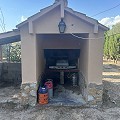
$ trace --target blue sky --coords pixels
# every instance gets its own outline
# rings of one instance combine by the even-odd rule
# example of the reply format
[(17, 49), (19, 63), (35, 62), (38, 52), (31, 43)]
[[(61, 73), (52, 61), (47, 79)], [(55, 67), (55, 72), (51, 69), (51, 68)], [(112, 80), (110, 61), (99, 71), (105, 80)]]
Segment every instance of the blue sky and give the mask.
[[(40, 11), (40, 9), (42, 9), (52, 4), (56, 0), (0, 0), (0, 6), (4, 15), (6, 30), (12, 30), (18, 24), (23, 20), (28, 17)], [(118, 4), (120, 4), (120, 0), (85, 0), (68, 0), (69, 5), (67, 6), (79, 12), (86, 14), (88, 16), (93, 16), (95, 14), (110, 8), (117, 5)], [(94, 17), (96, 19), (100, 21), (101, 23), (107, 25), (105, 26), (110, 26), (120, 21), (120, 6), (112, 10), (99, 15)], [(0, 18), (2, 18), (1, 14), (0, 13)], [(2, 32), (1, 28), (0, 27), (0, 32)]]

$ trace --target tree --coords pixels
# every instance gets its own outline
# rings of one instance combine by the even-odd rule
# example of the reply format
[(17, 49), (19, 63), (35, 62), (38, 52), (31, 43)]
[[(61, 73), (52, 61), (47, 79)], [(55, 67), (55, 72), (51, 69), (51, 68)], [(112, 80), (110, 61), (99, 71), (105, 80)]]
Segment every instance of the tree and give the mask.
[(21, 44), (19, 43), (14, 43), (10, 45), (10, 61), (13, 62), (20, 62), (21, 60)]
[(21, 42), (15, 42), (17, 43), (6, 44), (8, 45), (3, 45), (2, 49), (3, 53), (3, 61), (12, 62), (21, 62)]
[(110, 58), (113, 59), (115, 63), (115, 60), (117, 64), (117, 61), (120, 57), (120, 23), (118, 23), (112, 27), (112, 29), (106, 32), (105, 35), (104, 50), (104, 56), (107, 57), (108, 60)]
[(104, 47), (104, 56), (108, 57), (106, 58), (109, 59), (110, 58), (109, 49), (109, 37), (107, 31), (104, 36), (105, 36)]

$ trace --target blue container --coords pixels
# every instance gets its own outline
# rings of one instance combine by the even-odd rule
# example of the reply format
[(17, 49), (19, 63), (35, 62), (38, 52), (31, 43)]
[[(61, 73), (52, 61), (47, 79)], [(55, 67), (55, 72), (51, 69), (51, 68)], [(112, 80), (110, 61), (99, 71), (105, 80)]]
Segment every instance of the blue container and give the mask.
[(47, 93), (48, 91), (47, 87), (39, 87), (38, 93), (43, 94)]

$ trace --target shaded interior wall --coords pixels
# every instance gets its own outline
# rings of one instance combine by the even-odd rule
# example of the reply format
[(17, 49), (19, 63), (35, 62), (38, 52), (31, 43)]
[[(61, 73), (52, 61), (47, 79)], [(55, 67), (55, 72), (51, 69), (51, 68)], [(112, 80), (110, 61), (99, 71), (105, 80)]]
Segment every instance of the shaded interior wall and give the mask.
[(1, 82), (5, 82), (7, 84), (8, 83), (12, 85), (20, 85), (22, 81), (21, 74), (21, 63), (0, 63), (0, 80)]
[(41, 40), (38, 36), (37, 38), (37, 70), (38, 82), (40, 82), (42, 73), (44, 72), (45, 64), (44, 51), (42, 48), (42, 43), (41, 45), (42, 38)]
[(81, 45), (81, 49), (79, 61), (80, 65), (79, 67), (80, 69), (80, 73), (82, 73), (82, 75), (80, 75), (80, 80), (82, 81), (79, 81), (79, 84), (81, 88), (82, 94), (86, 99), (87, 97), (87, 87), (86, 89), (88, 82), (88, 41), (90, 40), (82, 40), (80, 41)]
[(81, 71), (84, 77), (85, 77), (86, 81), (88, 80), (88, 75), (87, 77), (88, 71), (88, 40), (81, 40), (81, 49), (79, 62), (80, 64), (80, 73)]
[(45, 35), (47, 36), (44, 35), (41, 43), (42, 45), (42, 49), (80, 49), (80, 41), (79, 40), (74, 38), (74, 37), (71, 36), (73, 35), (64, 35), (64, 36), (57, 34), (58, 35), (54, 34), (50, 34), (52, 35)]

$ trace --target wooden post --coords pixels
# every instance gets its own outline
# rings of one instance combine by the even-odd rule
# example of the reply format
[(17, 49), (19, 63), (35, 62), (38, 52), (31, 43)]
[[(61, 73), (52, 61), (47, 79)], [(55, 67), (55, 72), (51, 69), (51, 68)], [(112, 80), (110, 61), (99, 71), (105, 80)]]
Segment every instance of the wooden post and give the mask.
[(64, 71), (61, 71), (60, 74), (60, 82), (63, 86), (64, 82)]

